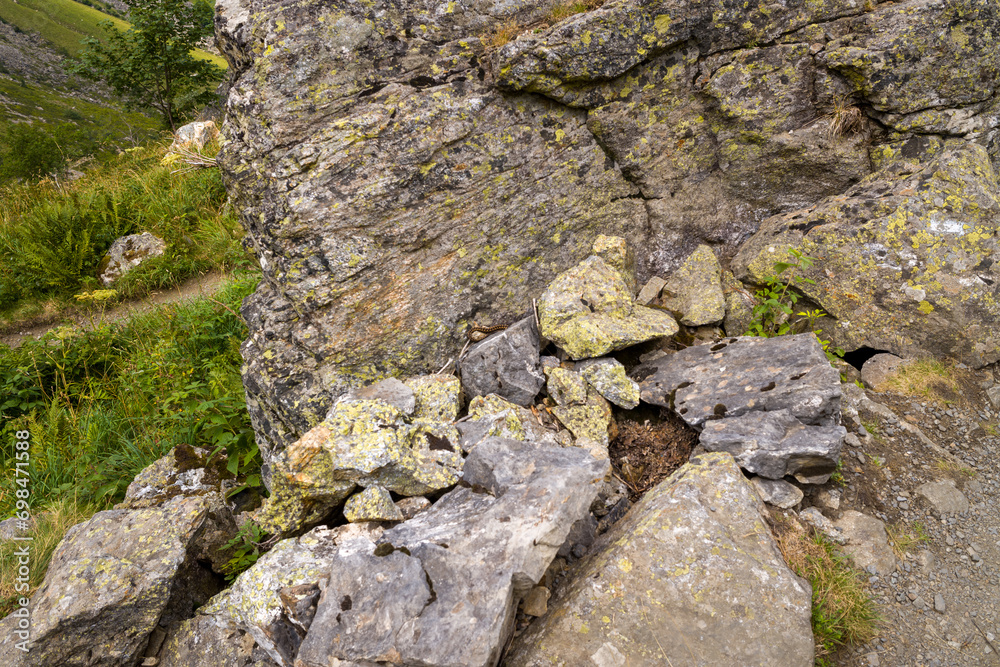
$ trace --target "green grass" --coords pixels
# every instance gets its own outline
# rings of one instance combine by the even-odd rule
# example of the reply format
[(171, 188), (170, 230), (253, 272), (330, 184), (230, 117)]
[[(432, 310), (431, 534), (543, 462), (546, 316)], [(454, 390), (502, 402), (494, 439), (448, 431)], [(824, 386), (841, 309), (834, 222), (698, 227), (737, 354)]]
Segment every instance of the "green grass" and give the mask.
[(73, 295), (98, 289), (96, 274), (101, 258), (114, 239), (126, 234), (148, 231), (165, 240), (168, 249), (162, 257), (153, 258), (120, 279), (114, 286), (122, 297), (138, 297), (156, 289), (173, 286), (194, 275), (210, 270), (229, 270), (254, 263), (241, 244), (242, 230), (233, 212), (225, 206), (226, 193), (216, 168), (181, 174), (171, 172), (172, 167), (161, 164), (167, 146), (155, 145), (128, 152), (63, 189), (47, 181), (32, 185), (15, 184), (0, 188), (0, 323), (17, 321), (22, 311), (47, 300), (66, 307), (74, 302)]
[(777, 514), (772, 521), (772, 529), (784, 559), (795, 573), (809, 581), (812, 588), (812, 610), (811, 617), (816, 648), (816, 666), (826, 666), (830, 655), (842, 647), (866, 642), (876, 636), (880, 620), (875, 602), (868, 592), (865, 576), (838, 547), (818, 534), (813, 535), (796, 520), (788, 520)]
[(69, 82), (69, 90), (63, 91), (36, 85), (26, 82), (22, 83), (0, 75), (0, 95), (7, 101), (0, 104), (0, 122), (28, 117), (54, 127), (60, 123), (72, 122), (90, 135), (99, 146), (109, 147), (123, 143), (142, 142), (162, 133), (162, 121), (135, 111), (130, 111), (113, 104), (94, 103), (71, 95), (75, 86), (74, 82)]
[(95, 512), (92, 508), (77, 503), (74, 499), (67, 497), (50, 505), (44, 515), (36, 516), (36, 523), (27, 534), (32, 538), (30, 550), (28, 583), (29, 591), (18, 591), (18, 578), (19, 563), (16, 551), (22, 548), (25, 542), (7, 541), (0, 541), (0, 617), (9, 613), (16, 607), (16, 600), (21, 597), (28, 597), (41, 584), (56, 546), (70, 527), (88, 518)]
[[(33, 548), (32, 585), (40, 583), (50, 550), (69, 526), (121, 500), (129, 483), (137, 473), (181, 442), (212, 450), (224, 447), (231, 456), (241, 456), (241, 476), (257, 474), (259, 467), (241, 381), (239, 345), (248, 332), (236, 313), (243, 298), (256, 288), (260, 273), (240, 270), (216, 296), (173, 305), (134, 318), (121, 325), (102, 326), (90, 331), (63, 329), (51, 332), (41, 341), (28, 341), (16, 350), (0, 346), (0, 468), (14, 470), (16, 430), (30, 431), (29, 468), (31, 514), (36, 517), (52, 511), (51, 520), (42, 521)], [(13, 515), (16, 501), (14, 475), (0, 477), (0, 519)], [(11, 609), (11, 581), (0, 571), (0, 617)], [(4, 567), (9, 555), (0, 545), (0, 569), (9, 574), (17, 569)]]

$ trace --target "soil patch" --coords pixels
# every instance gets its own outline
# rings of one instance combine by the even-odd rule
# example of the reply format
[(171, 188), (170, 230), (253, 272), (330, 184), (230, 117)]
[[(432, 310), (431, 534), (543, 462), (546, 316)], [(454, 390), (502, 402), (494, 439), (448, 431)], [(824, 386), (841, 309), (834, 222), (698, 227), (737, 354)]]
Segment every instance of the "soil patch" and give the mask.
[(628, 487), (630, 500), (635, 502), (647, 491), (666, 478), (688, 460), (691, 451), (697, 443), (697, 433), (679, 417), (665, 409), (643, 404), (638, 409), (618, 414), (618, 432), (609, 444), (609, 452), (615, 475)]

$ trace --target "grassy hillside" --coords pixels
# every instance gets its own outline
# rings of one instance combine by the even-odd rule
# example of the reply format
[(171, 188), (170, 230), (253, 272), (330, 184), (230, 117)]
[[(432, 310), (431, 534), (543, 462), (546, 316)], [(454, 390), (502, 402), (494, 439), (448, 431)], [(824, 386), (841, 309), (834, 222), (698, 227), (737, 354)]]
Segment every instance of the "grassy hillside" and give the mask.
[[(96, 8), (70, 0), (0, 0), (0, 18), (23, 31), (37, 33), (63, 53), (76, 56), (80, 48), (80, 41), (88, 36), (101, 37), (103, 32), (98, 23), (110, 20), (118, 30), (128, 30), (129, 24)], [(197, 56), (211, 61), (224, 69), (227, 65), (222, 57), (198, 49)], [(91, 3), (101, 7), (100, 3)]]
[(241, 244), (242, 231), (232, 210), (225, 206), (226, 194), (217, 168), (175, 173), (184, 164), (162, 165), (166, 149), (163, 144), (131, 150), (74, 182), (60, 186), (49, 181), (32, 184), (11, 184), (0, 188), (0, 322), (7, 325), (44, 308), (57, 309), (73, 302), (76, 294), (97, 289), (96, 269), (107, 248), (118, 236), (148, 231), (167, 241), (167, 252), (127, 274), (114, 285), (120, 296), (139, 297), (152, 290), (175, 285), (193, 275), (210, 270), (228, 270), (252, 263)]

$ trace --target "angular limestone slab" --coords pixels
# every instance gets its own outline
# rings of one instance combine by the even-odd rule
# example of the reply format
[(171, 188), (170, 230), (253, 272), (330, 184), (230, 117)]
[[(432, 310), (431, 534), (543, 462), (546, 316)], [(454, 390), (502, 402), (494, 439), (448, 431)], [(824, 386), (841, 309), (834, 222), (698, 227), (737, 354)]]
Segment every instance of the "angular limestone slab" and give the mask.
[(541, 296), (538, 307), (542, 336), (556, 343), (574, 360), (601, 356), (611, 351), (625, 348), (651, 339), (673, 335), (679, 328), (669, 313), (634, 304), (633, 294), (619, 272), (596, 255), (591, 255), (581, 263), (557, 276)]
[(831, 366), (815, 336), (810, 333), (776, 338), (737, 337), (724, 339), (717, 343), (693, 346), (634, 368), (629, 375), (640, 383), (642, 401), (672, 408), (691, 426), (701, 428), (708, 420), (739, 416), (752, 411), (787, 410), (802, 423), (816, 425), (831, 425), (839, 422), (841, 391), (838, 371)]
[(744, 667), (748, 665), (783, 667), (810, 667), (813, 663), (810, 586), (788, 569), (766, 525), (763, 505), (728, 454), (707, 454), (696, 457), (651, 491), (624, 518), (596, 542), (571, 580), (548, 604), (548, 613), (515, 639), (505, 664), (511, 667), (534, 667), (544, 665), (650, 665)]
[(524, 319), (472, 346), (459, 363), (463, 387), (470, 398), (494, 394), (518, 405), (530, 405), (546, 381), (540, 365), (540, 343), (538, 333), (533, 316)]
[(829, 477), (836, 468), (846, 431), (841, 425), (815, 426), (803, 424), (787, 410), (778, 410), (771, 412), (751, 412), (735, 417), (705, 422), (698, 442), (707, 450), (713, 452), (726, 452), (732, 455), (743, 469), (766, 478), (777, 480), (787, 475), (800, 475), (807, 478)]
[(186, 585), (180, 578), (191, 576), (190, 547), (208, 512), (208, 502), (203, 497), (175, 498), (162, 506), (133, 510), (110, 510), (97, 513), (89, 520), (70, 529), (54, 553), (43, 584), (31, 598), (31, 640), (27, 654), (15, 648), (17, 619), (9, 615), (0, 624), (0, 664), (13, 667), (89, 667), (93, 665), (134, 665), (142, 655), (149, 635), (167, 611), (175, 590)]
[(377, 548), (365, 549), (333, 562), (330, 579), (295, 664), (307, 667), (384, 662), (401, 665), (491, 667), (497, 663), (512, 628), (517, 601), (540, 580), (574, 524), (586, 515), (609, 465), (576, 448), (550, 448), (489, 437), (470, 453), (468, 485), (450, 491), (428, 510), (384, 533)]

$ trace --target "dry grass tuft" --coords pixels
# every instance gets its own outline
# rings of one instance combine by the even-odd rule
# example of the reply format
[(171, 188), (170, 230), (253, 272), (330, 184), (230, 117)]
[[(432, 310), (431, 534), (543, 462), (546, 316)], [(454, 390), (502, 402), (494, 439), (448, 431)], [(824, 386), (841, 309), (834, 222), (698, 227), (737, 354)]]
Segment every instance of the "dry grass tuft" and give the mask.
[(831, 139), (862, 134), (865, 130), (864, 116), (858, 107), (850, 104), (847, 97), (834, 101), (833, 109), (830, 115), (830, 125), (827, 133)]
[(520, 34), (524, 29), (516, 20), (512, 18), (496, 26), (481, 37), (482, 42), (488, 51), (494, 51), (498, 50), (507, 44)]
[(553, 7), (549, 14), (539, 21), (533, 23), (522, 25), (516, 19), (512, 18), (497, 26), (482, 35), (481, 40), (489, 53), (498, 50), (513, 40), (519, 35), (530, 30), (536, 32), (546, 29), (563, 20), (575, 15), (592, 11), (601, 7), (605, 0), (569, 0)]
[(918, 522), (907, 525), (900, 523), (886, 525), (886, 529), (890, 545), (897, 557), (903, 559), (908, 551), (917, 545), (928, 542), (929, 538), (922, 523)]
[(841, 646), (866, 642), (876, 635), (880, 620), (874, 601), (867, 592), (863, 573), (854, 568), (848, 557), (841, 553), (838, 547), (809, 530), (796, 520), (773, 514), (771, 527), (785, 561), (796, 574), (808, 580), (812, 587), (812, 622), (816, 646), (817, 661), (832, 653)]
[(897, 373), (877, 387), (878, 391), (889, 391), (909, 396), (917, 396), (940, 403), (953, 399), (962, 394), (954, 366), (933, 359), (919, 359), (899, 366)]

